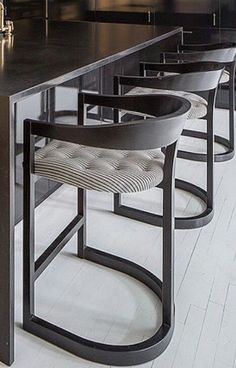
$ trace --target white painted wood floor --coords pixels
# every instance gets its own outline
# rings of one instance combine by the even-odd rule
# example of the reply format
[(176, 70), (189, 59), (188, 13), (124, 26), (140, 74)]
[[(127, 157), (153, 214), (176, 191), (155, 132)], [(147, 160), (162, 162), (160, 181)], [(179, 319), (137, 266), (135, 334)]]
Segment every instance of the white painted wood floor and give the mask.
[[(205, 228), (186, 231), (176, 231), (175, 264), (176, 323), (175, 332), (171, 343), (166, 351), (154, 361), (140, 366), (147, 368), (236, 368), (236, 198), (235, 194), (236, 180), (236, 164), (234, 160), (226, 163), (215, 164), (215, 215), (213, 221)], [(37, 282), (37, 313), (48, 320), (91, 339), (112, 343), (133, 343), (150, 336), (160, 323), (160, 305), (150, 291), (139, 283), (124, 275), (78, 259), (75, 255), (76, 241), (75, 236)], [(110, 251), (138, 262), (160, 276), (161, 272), (161, 229), (117, 216), (112, 213), (112, 196), (91, 192), (88, 195), (88, 241), (89, 245)], [(16, 357), (13, 368), (98, 368), (103, 366), (78, 358), (23, 331), (22, 324), (22, 223), (16, 226)], [(37, 253), (41, 253), (44, 249), (73, 216), (75, 209), (75, 189), (67, 187), (62, 187), (37, 209)], [(153, 211), (160, 210), (160, 195), (156, 189), (148, 192), (125, 196), (124, 202)], [(177, 175), (203, 185), (205, 180), (204, 174), (205, 164), (178, 160)], [(201, 203), (180, 191), (177, 195), (177, 213), (194, 214), (201, 210)], [(217, 110), (217, 130), (223, 131), (227, 118), (227, 111)]]

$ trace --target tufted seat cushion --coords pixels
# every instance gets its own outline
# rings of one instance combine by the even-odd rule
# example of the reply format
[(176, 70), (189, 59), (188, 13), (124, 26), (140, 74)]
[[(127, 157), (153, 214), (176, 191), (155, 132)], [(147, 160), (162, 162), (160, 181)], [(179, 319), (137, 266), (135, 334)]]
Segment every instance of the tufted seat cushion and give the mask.
[(119, 193), (136, 192), (146, 190), (156, 186), (163, 180), (163, 170), (164, 156), (159, 149), (144, 151), (122, 151), (89, 147), (54, 140), (44, 147), (38, 150), (35, 154), (35, 161), (34, 170), (35, 174), (63, 183), (75, 186), (84, 189), (106, 192)]
[(165, 94), (179, 96), (183, 97), (188, 100), (191, 104), (191, 108), (189, 114), (188, 119), (199, 119), (204, 117), (207, 113), (207, 101), (203, 98), (195, 94), (188, 92), (169, 90), (153, 89), (151, 88), (137, 87), (132, 88), (127, 94), (129, 95), (146, 94)]

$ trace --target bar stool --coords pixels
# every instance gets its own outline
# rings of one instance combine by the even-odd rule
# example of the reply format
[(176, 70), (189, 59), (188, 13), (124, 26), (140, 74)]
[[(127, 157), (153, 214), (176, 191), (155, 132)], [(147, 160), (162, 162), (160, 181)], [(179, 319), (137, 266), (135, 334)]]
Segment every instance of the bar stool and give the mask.
[[(174, 287), (173, 283), (174, 269), (174, 173), (177, 150), (177, 144), (190, 109), (190, 103), (184, 98), (166, 95), (124, 96), (106, 96), (86, 94), (79, 94), (79, 125), (59, 125), (30, 120), (24, 121), (24, 217), (23, 221), (24, 241), (24, 270), (23, 329), (76, 355), (86, 359), (104, 364), (124, 366), (143, 363), (154, 359), (166, 349), (172, 337), (174, 326)], [(78, 257), (124, 273), (143, 283), (153, 291), (162, 303), (162, 325), (152, 337), (142, 342), (131, 345), (109, 345), (89, 340), (74, 334), (35, 315), (35, 304), (34, 287), (37, 279), (75, 233), (78, 233)], [(153, 274), (135, 263), (91, 247), (86, 244), (86, 190), (94, 190), (103, 192), (120, 193), (142, 191), (157, 185), (163, 182), (163, 254), (162, 281)], [(46, 177), (64, 184), (68, 184), (78, 188), (78, 214), (41, 256), (35, 261), (34, 226), (34, 175)], [(90, 104), (131, 111), (151, 116), (147, 121), (142, 118), (138, 121), (119, 124), (84, 126), (84, 104)], [(35, 136), (41, 136), (51, 140), (47, 145), (35, 152)], [(165, 147), (166, 153), (162, 154), (160, 147)]]
[[(161, 55), (162, 62), (171, 62), (175, 61), (177, 62), (202, 61), (206, 61), (219, 62), (224, 64), (225, 68), (224, 72), (220, 81), (220, 84), (229, 83), (229, 98), (228, 102), (229, 114), (229, 119), (228, 138), (217, 135), (214, 136), (214, 141), (225, 148), (225, 152), (219, 153), (215, 153), (214, 158), (216, 162), (220, 162), (227, 161), (233, 158), (235, 149), (234, 128), (235, 97), (235, 83), (236, 53), (236, 43), (230, 42), (224, 42), (226, 43), (198, 44), (188, 44), (178, 45), (178, 52), (168, 52)], [(206, 154), (200, 155), (194, 152), (190, 152), (179, 150), (178, 153), (178, 157), (191, 160), (202, 161), (208, 160)], [(206, 139), (206, 133), (189, 129), (185, 129), (182, 134), (183, 135), (199, 139)], [(141, 69), (144, 73), (145, 66)]]
[[(177, 73), (163, 77), (157, 76), (116, 76), (114, 79), (114, 94), (119, 95), (122, 93), (122, 86), (135, 87), (126, 93), (134, 95), (147, 93), (152, 94), (161, 94), (165, 93), (169, 94), (178, 95), (188, 99), (191, 103), (192, 107), (189, 114), (189, 119), (196, 119), (207, 118), (207, 186), (206, 190), (194, 184), (178, 179), (176, 181), (176, 188), (186, 191), (194, 195), (203, 201), (207, 208), (199, 215), (187, 217), (175, 217), (175, 225), (177, 229), (191, 229), (201, 227), (207, 225), (213, 217), (214, 211), (214, 173), (213, 164), (214, 160), (213, 147), (213, 124), (215, 101), (218, 84), (223, 72), (224, 68), (221, 64), (208, 62), (190, 63), (171, 64), (153, 63), (142, 63), (140, 68), (147, 70), (163, 73)], [(126, 206), (121, 203), (121, 194), (114, 194), (114, 213), (153, 225), (162, 226), (163, 221), (161, 216)], [(119, 113), (117, 109), (114, 113), (114, 121), (119, 122)], [(195, 93), (208, 93), (205, 99)]]

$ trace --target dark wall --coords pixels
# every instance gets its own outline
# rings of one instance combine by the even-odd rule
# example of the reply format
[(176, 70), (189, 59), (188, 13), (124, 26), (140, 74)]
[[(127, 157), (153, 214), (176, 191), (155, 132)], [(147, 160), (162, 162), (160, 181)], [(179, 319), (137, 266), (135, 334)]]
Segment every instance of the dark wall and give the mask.
[(187, 27), (213, 27), (236, 28), (236, 0), (3, 0), (7, 7), (7, 13), (12, 19), (32, 17), (45, 17), (45, 5), (48, 1), (49, 19), (75, 20), (87, 20), (115, 22), (140, 23), (179, 25)]
[(142, 23), (150, 23), (169, 24), (170, 22), (177, 25), (185, 23), (199, 25), (200, 22), (204, 22), (210, 25), (213, 23), (213, 14), (218, 11), (218, 0), (136, 0), (49, 0), (49, 16), (53, 19), (73, 19), (91, 20), (113, 22)]
[(188, 27), (217, 27), (236, 28), (236, 0), (49, 0), (49, 17), (53, 19), (88, 20), (115, 22), (163, 24), (176, 25), (182, 25)]
[(73, 20), (95, 20), (96, 0), (49, 0), (49, 15), (50, 19)]
[(7, 13), (7, 15), (13, 19), (27, 18), (38, 17), (45, 17), (45, 7), (46, 1), (44, 0), (5, 0), (4, 3), (6, 7)]
[(222, 27), (231, 28), (236, 28), (236, 1), (234, 0), (221, 0), (221, 25)]

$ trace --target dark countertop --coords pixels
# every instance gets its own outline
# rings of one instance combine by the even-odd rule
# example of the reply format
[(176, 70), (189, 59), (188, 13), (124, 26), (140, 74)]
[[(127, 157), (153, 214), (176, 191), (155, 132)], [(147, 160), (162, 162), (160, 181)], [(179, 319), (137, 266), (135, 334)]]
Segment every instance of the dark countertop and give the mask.
[(15, 33), (12, 39), (1, 39), (0, 44), (0, 96), (13, 96), (16, 98), (21, 98), (32, 93), (35, 93), (52, 86), (74, 78), (89, 71), (123, 57), (161, 40), (182, 31), (182, 27), (171, 27), (136, 25), (102, 23), (84, 22), (70, 22), (35, 20), (15, 20)]

